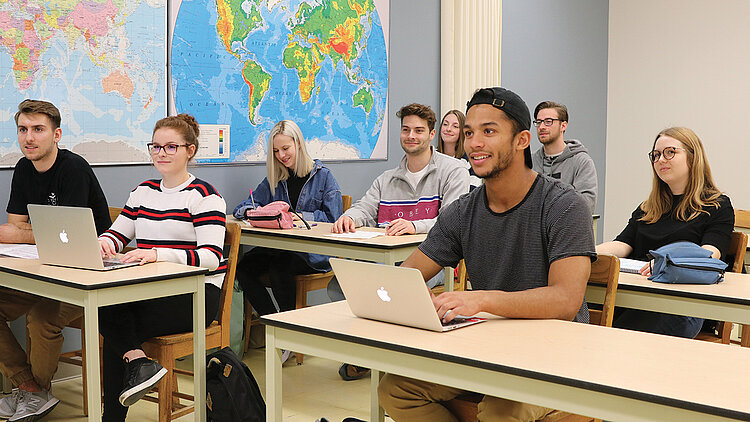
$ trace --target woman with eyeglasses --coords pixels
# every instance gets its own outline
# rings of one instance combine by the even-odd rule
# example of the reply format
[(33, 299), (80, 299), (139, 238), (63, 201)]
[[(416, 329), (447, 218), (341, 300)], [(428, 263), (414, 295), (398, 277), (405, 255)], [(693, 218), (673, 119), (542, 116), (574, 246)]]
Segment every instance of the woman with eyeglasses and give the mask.
[[(734, 212), (730, 199), (716, 187), (702, 143), (696, 134), (690, 129), (682, 127), (673, 127), (661, 131), (656, 137), (648, 156), (652, 166), (653, 178), (652, 189), (648, 198), (636, 208), (624, 230), (613, 241), (600, 244), (596, 249), (598, 253), (608, 253), (620, 257), (648, 261), (647, 252), (680, 240), (692, 242), (712, 252), (714, 258), (724, 258), (729, 245), (734, 224)], [(630, 309), (616, 308), (614, 327), (690, 338), (694, 338), (702, 328), (704, 319)], [(643, 276), (650, 276), (650, 265), (646, 263), (640, 271)]]
[[(319, 160), (313, 160), (308, 153), (302, 133), (297, 124), (289, 119), (277, 123), (271, 130), (268, 141), (267, 166), (267, 175), (247, 199), (236, 207), (232, 215), (243, 220), (248, 212), (258, 206), (263, 206), (275, 201), (283, 201), (290, 204), (290, 209), (295, 211), (307, 221), (334, 222), (343, 214), (342, 197), (338, 184), (330, 170)], [(246, 297), (260, 315), (275, 313), (276, 309), (266, 288), (265, 281), (269, 283), (281, 311), (295, 309), (296, 275), (330, 271), (328, 256), (257, 247), (246, 253), (237, 267), (237, 277)], [(297, 225), (305, 226), (300, 221)]]
[[(197, 152), (199, 128), (197, 121), (191, 115), (182, 114), (158, 120), (148, 147), (154, 166), (161, 176), (161, 180), (146, 180), (132, 191), (121, 213), (107, 231), (99, 237), (102, 256), (113, 256), (135, 238), (136, 247), (119, 258), (123, 262), (137, 262), (141, 264), (158, 261), (168, 261), (209, 269), (205, 279), (205, 303), (206, 327), (214, 320), (218, 312), (221, 292), (226, 265), (223, 256), (226, 205), (224, 200), (210, 184), (191, 175), (186, 168)], [(191, 331), (193, 326), (192, 295), (181, 295), (105, 307), (100, 310), (100, 333), (104, 336), (103, 359), (104, 408), (103, 421), (125, 421), (127, 408), (146, 394), (166, 373), (166, 369), (146, 356), (140, 346), (144, 341), (155, 336)]]

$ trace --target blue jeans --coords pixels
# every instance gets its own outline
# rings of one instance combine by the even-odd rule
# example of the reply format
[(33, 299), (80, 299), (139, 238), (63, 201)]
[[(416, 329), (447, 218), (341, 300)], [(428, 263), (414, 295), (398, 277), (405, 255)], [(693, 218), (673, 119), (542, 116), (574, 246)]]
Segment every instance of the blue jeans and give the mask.
[(691, 317), (640, 310), (620, 308), (618, 307), (615, 312), (613, 324), (613, 327), (651, 333), (667, 335), (686, 338), (694, 338), (700, 331), (703, 325), (704, 320), (701, 318)]

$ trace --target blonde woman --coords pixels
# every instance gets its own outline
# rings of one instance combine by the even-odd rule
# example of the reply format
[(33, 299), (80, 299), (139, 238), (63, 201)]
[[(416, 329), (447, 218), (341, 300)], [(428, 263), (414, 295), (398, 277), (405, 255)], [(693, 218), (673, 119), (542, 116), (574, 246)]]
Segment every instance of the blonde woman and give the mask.
[[(250, 197), (235, 208), (233, 215), (241, 219), (246, 217), (247, 212), (258, 206), (263, 206), (274, 201), (284, 201), (307, 221), (334, 222), (342, 215), (342, 200), (339, 187), (331, 171), (318, 160), (313, 160), (308, 153), (301, 130), (294, 121), (284, 120), (277, 123), (270, 131), (267, 160), (267, 176), (252, 193)], [(277, 312), (262, 280), (267, 279), (270, 283), (275, 297), (281, 311), (293, 309), (295, 304), (295, 287), (294, 276), (302, 274), (329, 271), (330, 267), (327, 256), (257, 247), (246, 253), (237, 268), (237, 277), (246, 296), (259, 315)]]
[[(730, 200), (715, 185), (701, 140), (692, 130), (682, 127), (673, 127), (661, 131), (656, 137), (648, 156), (652, 166), (653, 181), (650, 195), (633, 213), (626, 227), (614, 240), (597, 246), (597, 252), (646, 261), (648, 251), (678, 241), (687, 241), (695, 243), (712, 252), (713, 258), (724, 258), (729, 245), (734, 223), (734, 212)], [(691, 338), (697, 335), (703, 324), (703, 319), (629, 309), (617, 309), (613, 326), (641, 331)], [(640, 272), (644, 276), (650, 276), (650, 265), (645, 265)]]

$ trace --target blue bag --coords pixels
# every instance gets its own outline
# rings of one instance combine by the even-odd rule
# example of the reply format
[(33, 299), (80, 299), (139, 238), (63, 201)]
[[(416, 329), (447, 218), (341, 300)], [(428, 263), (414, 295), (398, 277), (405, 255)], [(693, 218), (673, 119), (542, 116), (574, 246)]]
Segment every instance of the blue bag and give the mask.
[(653, 267), (649, 279), (655, 282), (677, 284), (713, 284), (723, 281), (724, 273), (728, 265), (717, 258), (711, 258), (712, 252), (691, 242), (682, 241), (669, 244), (655, 250), (650, 250), (649, 252), (654, 261)]

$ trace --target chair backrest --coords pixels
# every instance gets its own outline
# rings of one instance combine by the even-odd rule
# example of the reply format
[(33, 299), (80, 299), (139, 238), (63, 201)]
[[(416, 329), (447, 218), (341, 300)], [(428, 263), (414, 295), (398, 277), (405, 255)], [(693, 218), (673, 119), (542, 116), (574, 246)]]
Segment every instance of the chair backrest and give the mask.
[(613, 255), (603, 254), (598, 254), (598, 258), (591, 266), (591, 271), (588, 284), (601, 285), (607, 286), (604, 299), (602, 306), (602, 310), (589, 310), (590, 314), (590, 323), (603, 326), (611, 327), (615, 308), (615, 299), (619, 277), (619, 270), (620, 266), (619, 259)]
[(109, 211), (111, 222), (114, 222), (115, 220), (119, 215), (122, 211), (122, 208), (116, 207), (109, 207)]
[(465, 262), (463, 258), (459, 263), (456, 270), (457, 272), (456, 282), (454, 284), (454, 291), (466, 291), (468, 288), (468, 280), (466, 267)]
[(732, 234), (730, 244), (727, 253), (727, 262), (730, 266), (729, 271), (742, 273), (748, 242), (748, 234), (743, 232), (733, 231)]
[(734, 226), (739, 228), (750, 229), (750, 210), (735, 209), (735, 224)]
[(342, 195), (342, 200), (343, 210), (344, 212), (348, 210), (351, 206), (352, 202), (352, 196), (348, 195)]
[(227, 222), (224, 244), (224, 255), (227, 260), (227, 268), (222, 287), (218, 320), (221, 329), (222, 347), (229, 346), (232, 297), (236, 272), (236, 268), (240, 244), (241, 228), (238, 223), (231, 222)]

